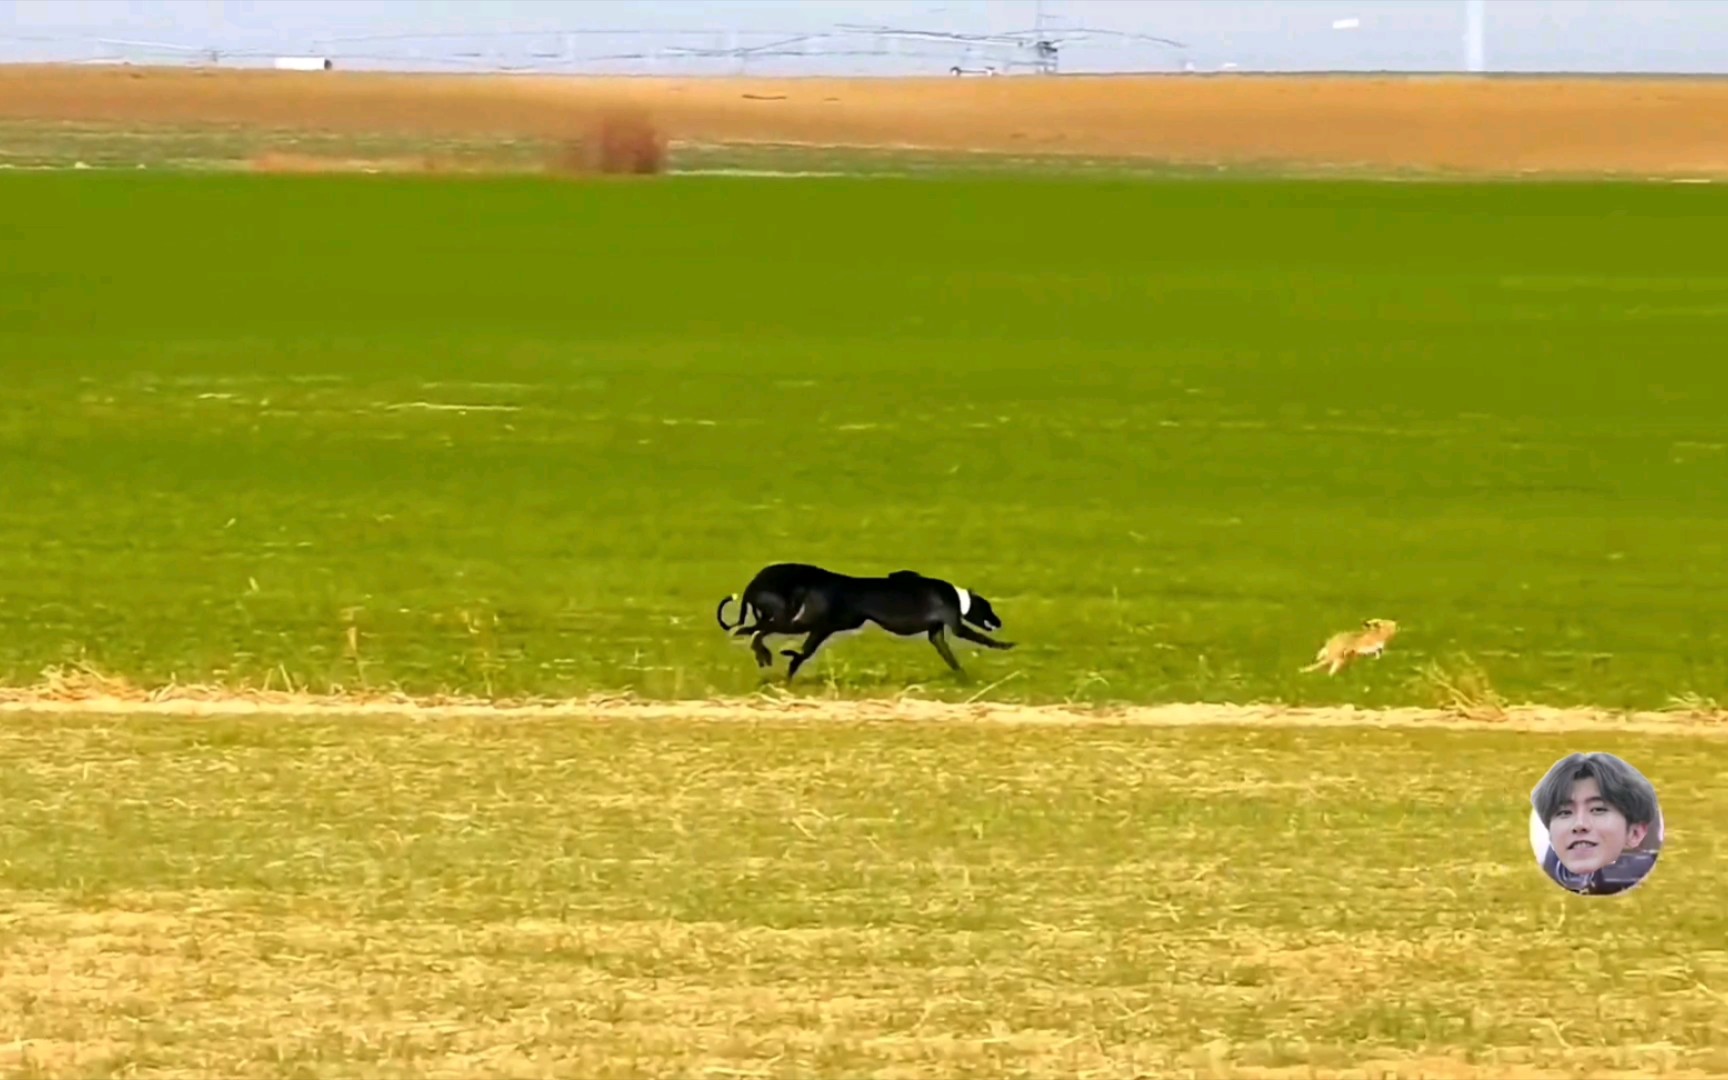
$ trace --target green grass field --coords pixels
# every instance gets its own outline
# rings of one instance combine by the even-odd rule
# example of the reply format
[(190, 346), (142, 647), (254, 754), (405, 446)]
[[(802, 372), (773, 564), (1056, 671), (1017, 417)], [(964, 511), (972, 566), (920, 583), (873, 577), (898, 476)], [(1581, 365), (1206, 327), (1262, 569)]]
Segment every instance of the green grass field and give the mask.
[[(1511, 700), (1650, 706), (1728, 686), (1728, 371), (1716, 357), (1728, 312), (1728, 196), (1703, 187), (1007, 180), (930, 181), (683, 178), (644, 183), (85, 174), (12, 175), (0, 182), (0, 348), (8, 398), (0, 417), (0, 680), (19, 684), (74, 656), (133, 679), (389, 687), (502, 694), (730, 695), (757, 688), (758, 670), (713, 624), (714, 605), (770, 559), (809, 559), (863, 574), (909, 567), (956, 580), (995, 601), (1017, 652), (963, 655), (977, 682), (957, 686), (925, 642), (844, 641), (809, 668), (811, 693), (988, 695), (1008, 700), (1431, 703), (1435, 669), (1474, 670)], [(1327, 634), (1374, 615), (1405, 625), (1387, 658), (1334, 681), (1295, 673)], [(345, 654), (348, 621), (361, 632), (359, 663)]]
[(1570, 898), (1540, 876), (1525, 837), (1528, 790), (1574, 738), (1506, 734), (1010, 728), (959, 724), (220, 721), (12, 718), (0, 727), (0, 842), (8, 891), (0, 919), (0, 1072), (7, 1076), (1114, 1077), (1720, 1076), (1728, 1067), (1728, 967), (1720, 807), (1728, 796), (1728, 743), (1655, 738), (1608, 740), (1657, 784), (1671, 828), (1663, 861), (1637, 891), (1617, 898)]

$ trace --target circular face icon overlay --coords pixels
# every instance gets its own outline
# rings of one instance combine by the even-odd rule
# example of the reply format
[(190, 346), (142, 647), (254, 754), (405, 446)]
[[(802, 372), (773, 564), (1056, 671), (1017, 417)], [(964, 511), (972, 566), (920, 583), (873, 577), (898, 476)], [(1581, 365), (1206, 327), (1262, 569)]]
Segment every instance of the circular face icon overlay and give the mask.
[(1663, 823), (1656, 793), (1650, 781), (1632, 765), (1611, 754), (1600, 752), (1573, 752), (1555, 763), (1532, 789), (1529, 837), (1539, 868), (1556, 886), (1581, 895), (1613, 895), (1635, 888), (1653, 870), (1663, 841)]

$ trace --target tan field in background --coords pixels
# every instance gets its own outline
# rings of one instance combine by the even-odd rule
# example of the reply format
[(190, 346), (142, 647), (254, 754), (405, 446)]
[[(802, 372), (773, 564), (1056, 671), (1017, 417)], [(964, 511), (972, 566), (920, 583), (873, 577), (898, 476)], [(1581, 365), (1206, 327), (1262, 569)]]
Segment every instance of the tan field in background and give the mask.
[(115, 67), (0, 66), (0, 120), (232, 125), (353, 132), (581, 138), (601, 117), (621, 109), (646, 113), (666, 138), (687, 142), (746, 142), (1137, 157), (1187, 164), (1266, 164), (1462, 172), (1699, 176), (1728, 174), (1728, 79), (1219, 76), (783, 79), (446, 75)]

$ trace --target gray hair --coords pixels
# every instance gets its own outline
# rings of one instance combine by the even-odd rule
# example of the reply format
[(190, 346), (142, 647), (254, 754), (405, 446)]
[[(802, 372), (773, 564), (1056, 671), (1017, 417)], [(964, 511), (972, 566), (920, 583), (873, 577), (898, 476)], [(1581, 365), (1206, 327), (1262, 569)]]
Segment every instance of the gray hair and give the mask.
[(1654, 786), (1637, 769), (1614, 755), (1604, 752), (1572, 753), (1555, 764), (1533, 790), (1531, 798), (1533, 807), (1545, 827), (1570, 799), (1572, 785), (1580, 779), (1594, 779), (1604, 800), (1622, 814), (1630, 824), (1652, 825), (1659, 814)]

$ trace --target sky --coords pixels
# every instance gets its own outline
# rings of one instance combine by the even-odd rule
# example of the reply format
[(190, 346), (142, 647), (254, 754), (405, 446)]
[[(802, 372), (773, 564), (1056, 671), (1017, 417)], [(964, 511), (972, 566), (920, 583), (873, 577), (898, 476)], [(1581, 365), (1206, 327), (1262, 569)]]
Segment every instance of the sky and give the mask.
[[(126, 58), (136, 62), (188, 62), (215, 49), (221, 64), (266, 65), (277, 55), (330, 56), (337, 67), (445, 70), (539, 70), (677, 74), (946, 74), (952, 69), (1030, 71), (1031, 52), (1008, 45), (841, 30), (842, 23), (977, 36), (1032, 29), (1040, 14), (1060, 44), (1060, 70), (1460, 71), (1466, 69), (1465, 0), (741, 0), (0, 0), (0, 62)], [(1485, 70), (1728, 74), (1728, 0), (1482, 0)], [(808, 54), (741, 57), (730, 51), (812, 33), (820, 36), (781, 48)], [(1112, 32), (1075, 38), (1075, 28)]]

